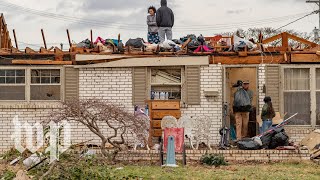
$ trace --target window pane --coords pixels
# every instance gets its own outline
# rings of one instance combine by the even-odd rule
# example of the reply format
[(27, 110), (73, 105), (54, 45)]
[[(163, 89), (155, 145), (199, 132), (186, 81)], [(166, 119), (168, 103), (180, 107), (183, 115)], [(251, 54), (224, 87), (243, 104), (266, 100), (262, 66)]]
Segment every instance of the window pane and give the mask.
[(40, 70), (41, 74), (40, 72), (41, 76), (50, 76), (50, 70)]
[(40, 76), (40, 70), (32, 70), (31, 72), (31, 76)]
[(0, 77), (0, 84), (4, 84), (5, 82), (5, 77)]
[(171, 99), (181, 99), (181, 86), (152, 86), (151, 89), (151, 97), (152, 95), (151, 99), (157, 99), (160, 97), (156, 98), (154, 98), (153, 95), (153, 94), (157, 94), (163, 92), (168, 93), (168, 98)]
[(31, 79), (31, 83), (36, 84), (40, 84), (40, 77), (32, 77)]
[(284, 86), (285, 90), (310, 90), (310, 76), (309, 69), (297, 68), (293, 68), (291, 69), (285, 69), (284, 72)]
[(16, 76), (25, 76), (25, 70), (16, 70)]
[(50, 77), (41, 77), (41, 84), (50, 84)]
[(51, 79), (51, 83), (56, 83), (56, 84), (60, 83), (60, 77), (52, 77)]
[(60, 100), (60, 85), (31, 85), (31, 100)]
[(316, 108), (316, 125), (320, 125), (320, 92), (317, 92), (316, 95), (316, 105), (317, 103)]
[(60, 76), (60, 70), (59, 69), (57, 70), (51, 70), (51, 76)]
[(298, 113), (299, 114), (292, 119), (291, 119), (289, 124), (292, 125), (309, 125), (311, 124), (310, 103), (310, 92), (288, 92), (284, 93), (284, 109), (287, 114), (285, 118), (287, 118), (291, 116), (296, 113)]
[(15, 84), (15, 77), (6, 77), (6, 84)]
[(151, 75), (152, 74), (151, 78), (151, 82), (157, 84), (177, 84), (181, 83), (181, 70), (180, 68), (178, 69), (152, 69)]
[(15, 70), (6, 70), (6, 76), (15, 76)]
[(16, 79), (16, 83), (19, 84), (24, 84), (25, 82), (25, 78), (23, 77), (17, 77)]
[(25, 86), (0, 86), (0, 100), (25, 100)]
[(320, 90), (320, 69), (316, 69), (316, 89)]
[(5, 70), (0, 70), (0, 76), (5, 76)]

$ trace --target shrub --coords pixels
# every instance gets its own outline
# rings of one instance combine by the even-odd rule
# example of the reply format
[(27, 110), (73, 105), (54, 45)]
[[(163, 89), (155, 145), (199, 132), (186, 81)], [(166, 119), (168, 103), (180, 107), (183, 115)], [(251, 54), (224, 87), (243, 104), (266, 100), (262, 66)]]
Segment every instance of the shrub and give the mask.
[(227, 165), (227, 164), (223, 156), (219, 154), (205, 154), (201, 157), (200, 161), (202, 164), (206, 164), (206, 165), (218, 167), (222, 165)]

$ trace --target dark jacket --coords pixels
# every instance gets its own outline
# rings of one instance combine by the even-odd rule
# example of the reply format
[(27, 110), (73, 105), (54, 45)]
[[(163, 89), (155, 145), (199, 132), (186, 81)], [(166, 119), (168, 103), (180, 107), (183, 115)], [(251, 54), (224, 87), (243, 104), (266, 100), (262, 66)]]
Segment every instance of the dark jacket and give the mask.
[(274, 118), (275, 116), (275, 114), (274, 109), (271, 113), (270, 111), (267, 103), (265, 103), (262, 109), (261, 118), (262, 120), (266, 120), (269, 119), (269, 120)]
[(167, 7), (167, 0), (161, 0), (161, 7), (157, 10), (156, 15), (157, 26), (160, 27), (173, 27), (174, 23), (174, 15), (171, 9)]

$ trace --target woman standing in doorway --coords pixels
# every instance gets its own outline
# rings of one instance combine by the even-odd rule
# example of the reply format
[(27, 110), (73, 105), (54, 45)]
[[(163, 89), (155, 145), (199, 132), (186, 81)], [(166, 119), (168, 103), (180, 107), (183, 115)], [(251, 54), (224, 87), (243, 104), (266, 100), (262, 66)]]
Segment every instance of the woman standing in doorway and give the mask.
[(262, 133), (268, 130), (272, 125), (272, 120), (275, 116), (275, 112), (272, 105), (271, 98), (272, 97), (266, 96), (264, 99), (264, 103), (265, 103), (262, 109), (261, 118), (263, 122), (262, 126), (262, 130), (261, 134)]
[(147, 18), (148, 32), (148, 42), (152, 44), (157, 44), (161, 41), (159, 41), (158, 31), (158, 27), (156, 21), (156, 8), (154, 6), (150, 6), (148, 9), (149, 16), (148, 14)]

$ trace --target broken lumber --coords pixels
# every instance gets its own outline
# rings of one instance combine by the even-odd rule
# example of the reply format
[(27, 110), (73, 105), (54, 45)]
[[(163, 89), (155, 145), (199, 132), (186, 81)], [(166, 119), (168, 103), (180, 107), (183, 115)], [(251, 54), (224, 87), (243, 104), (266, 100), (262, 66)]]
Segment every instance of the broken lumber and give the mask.
[(25, 48), (25, 53), (28, 53), (26, 54), (31, 53), (29, 54), (38, 53), (32, 49), (28, 47)]
[(24, 64), (37, 65), (72, 65), (72, 61), (61, 61), (45, 60), (12, 60), (12, 64), (22, 64), (26, 65)]

